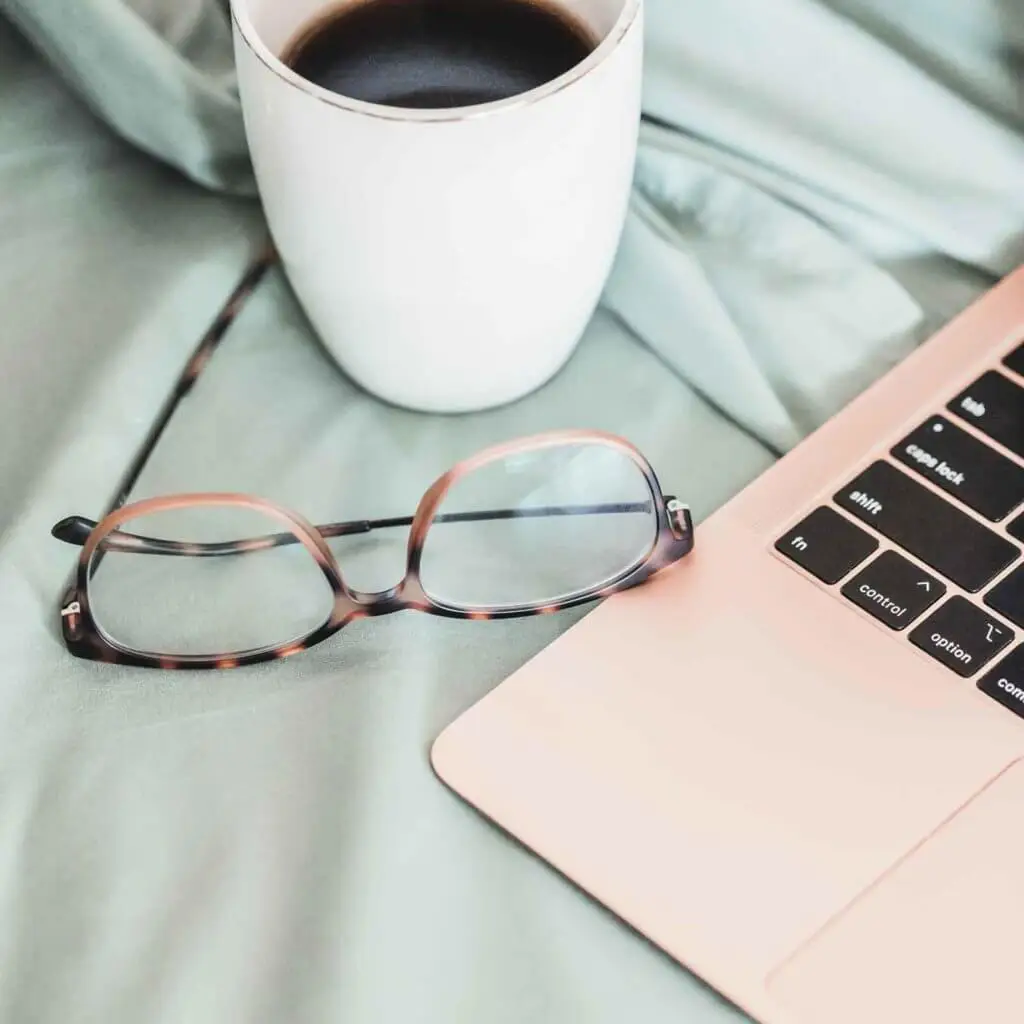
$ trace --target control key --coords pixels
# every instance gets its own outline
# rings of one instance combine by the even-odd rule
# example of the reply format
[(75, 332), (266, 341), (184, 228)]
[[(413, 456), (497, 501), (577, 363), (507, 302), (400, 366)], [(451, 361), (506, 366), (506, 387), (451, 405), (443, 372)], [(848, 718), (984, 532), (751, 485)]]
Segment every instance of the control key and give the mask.
[(939, 580), (922, 570), (898, 553), (890, 550), (883, 553), (844, 585), (841, 592), (845, 597), (893, 630), (902, 630), (945, 594), (947, 588)]

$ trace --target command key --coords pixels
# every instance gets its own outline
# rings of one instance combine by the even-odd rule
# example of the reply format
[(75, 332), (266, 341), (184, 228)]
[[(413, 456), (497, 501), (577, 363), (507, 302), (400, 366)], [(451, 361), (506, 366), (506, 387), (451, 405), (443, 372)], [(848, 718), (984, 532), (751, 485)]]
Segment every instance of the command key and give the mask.
[(1016, 647), (1010, 654), (979, 680), (978, 685), (980, 690), (1020, 716), (1024, 718), (1024, 643)]

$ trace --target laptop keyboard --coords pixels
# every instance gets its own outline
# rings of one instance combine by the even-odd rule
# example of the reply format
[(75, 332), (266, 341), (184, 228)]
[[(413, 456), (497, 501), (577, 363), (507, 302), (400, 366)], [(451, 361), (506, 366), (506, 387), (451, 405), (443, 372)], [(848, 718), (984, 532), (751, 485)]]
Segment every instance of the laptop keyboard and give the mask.
[(978, 676), (979, 690), (1024, 718), (1024, 568), (1020, 543), (1024, 539), (1024, 342), (996, 369), (988, 370), (938, 412), (926, 419), (890, 450), (889, 457), (875, 461), (775, 542), (776, 550), (893, 631), (963, 679)]

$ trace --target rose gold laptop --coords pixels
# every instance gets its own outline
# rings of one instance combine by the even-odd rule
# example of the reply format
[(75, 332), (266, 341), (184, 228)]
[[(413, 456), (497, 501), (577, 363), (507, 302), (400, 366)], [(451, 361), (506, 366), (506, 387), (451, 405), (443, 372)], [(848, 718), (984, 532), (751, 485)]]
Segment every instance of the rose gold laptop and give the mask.
[(432, 750), (436, 772), (455, 791), (757, 1019), (768, 1024), (998, 1024), (1024, 1021), (1024, 566), (1024, 270), (1007, 279), (701, 526), (692, 558), (642, 588), (611, 598), (449, 727)]

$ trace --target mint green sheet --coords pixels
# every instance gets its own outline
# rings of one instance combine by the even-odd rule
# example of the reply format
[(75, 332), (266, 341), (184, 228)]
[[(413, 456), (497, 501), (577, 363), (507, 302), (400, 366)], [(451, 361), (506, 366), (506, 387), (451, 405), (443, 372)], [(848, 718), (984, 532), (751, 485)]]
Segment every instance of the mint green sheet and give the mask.
[[(43, 1022), (318, 1022), (724, 1024), (738, 1013), (448, 793), (431, 775), (426, 751), (444, 726), (582, 613), (502, 623), (460, 623), (411, 614), (356, 624), (332, 641), (283, 663), (223, 674), (160, 674), (74, 662), (58, 642), (56, 601), (76, 554), (47, 535), (57, 518), (101, 511), (192, 347), (264, 239), (239, 132), (223, 7), (199, 0), (0, 0), (0, 212), (0, 934), (0, 1022)], [(633, 206), (603, 307), (564, 373), (518, 405), (470, 417), (428, 417), (384, 407), (357, 390), (326, 360), (279, 272), (262, 283), (162, 439), (133, 497), (185, 490), (241, 489), (281, 500), (315, 519), (402, 513), (450, 462), (494, 440), (557, 426), (603, 427), (629, 436), (648, 454), (666, 485), (707, 515), (1006, 270), (1024, 254), (1024, 93), (1020, 78), (1024, 17), (1009, 1), (892, 4), (735, 0), (713, 5), (651, 0), (646, 112)], [(357, 586), (391, 583), (401, 562), (402, 538), (337, 547)]]

